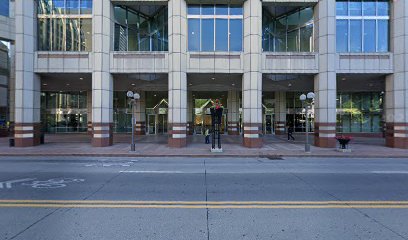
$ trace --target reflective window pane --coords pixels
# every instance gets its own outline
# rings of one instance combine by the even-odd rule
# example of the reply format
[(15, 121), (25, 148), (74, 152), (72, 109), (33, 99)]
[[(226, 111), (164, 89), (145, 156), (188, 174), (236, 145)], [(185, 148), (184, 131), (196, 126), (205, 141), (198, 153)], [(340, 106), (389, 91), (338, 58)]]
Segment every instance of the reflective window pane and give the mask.
[(286, 18), (281, 18), (275, 22), (276, 26), (275, 25), (276, 29), (275, 46), (275, 50), (278, 52), (286, 52)]
[(53, 12), (51, 13), (56, 14), (65, 14), (65, 0), (52, 0)]
[(288, 32), (287, 37), (287, 51), (290, 52), (295, 52), (299, 51), (299, 44), (298, 46), (299, 40), (299, 30), (295, 30), (291, 32)]
[(214, 15), (214, 5), (202, 5), (201, 11), (201, 15)]
[(66, 19), (66, 51), (79, 51), (80, 32), (79, 27), (79, 23), (78, 19)]
[(0, 0), (0, 15), (5, 16), (7, 16), (8, 18), (9, 14), (9, 0)]
[(312, 46), (313, 42), (313, 25), (307, 25), (307, 26), (300, 29), (300, 51), (303, 52), (311, 52), (313, 48)]
[(290, 31), (294, 29), (298, 28), (300, 23), (299, 18), (300, 17), (299, 12), (294, 12), (296, 13), (290, 14), (287, 18), (287, 30)]
[(364, 52), (375, 52), (376, 50), (375, 42), (376, 30), (376, 21), (374, 20), (365, 20), (364, 23)]
[(388, 16), (390, 15), (389, 2), (388, 0), (378, 0), (377, 5), (377, 15), (380, 16)]
[(43, 51), (47, 51), (51, 50), (50, 48), (51, 44), (50, 39), (51, 38), (50, 33), (50, 24), (51, 20), (46, 18), (41, 18), (43, 19), (38, 19), (38, 50)]
[(376, 1), (374, 0), (364, 0), (363, 2), (363, 6), (364, 16), (375, 16), (376, 14)]
[(64, 33), (65, 23), (65, 19), (57, 18), (51, 20), (52, 22), (51, 29), (52, 29), (51, 33), (52, 35), (51, 39), (52, 43), (52, 47), (51, 50), (54, 51), (64, 51), (65, 49), (65, 42)]
[(350, 20), (350, 52), (361, 52), (362, 50), (362, 21), (360, 20)]
[(380, 52), (388, 52), (389, 50), (389, 22), (386, 20), (378, 20), (378, 24), (377, 47), (377, 51)]
[(188, 47), (190, 51), (200, 51), (200, 19), (189, 19), (188, 22)]
[(214, 51), (214, 20), (212, 19), (202, 19), (202, 26), (201, 45), (201, 51)]
[(228, 5), (216, 5), (215, 11), (216, 13), (216, 15), (228, 15)]
[(348, 2), (346, 1), (337, 1), (336, 4), (336, 15), (339, 16), (347, 16), (348, 14)]
[(80, 26), (81, 30), (80, 34), (81, 50), (82, 51), (92, 51), (92, 19), (81, 19), (80, 22)]
[(348, 20), (337, 20), (336, 23), (336, 44), (337, 52), (348, 52)]
[(230, 51), (242, 51), (243, 32), (242, 19), (231, 19), (230, 22)]
[(52, 12), (52, 0), (40, 0), (36, 3), (38, 3), (38, 14), (51, 14)]
[(188, 14), (191, 15), (200, 15), (200, 5), (188, 5)]
[(230, 15), (243, 15), (243, 10), (242, 6), (240, 6), (230, 5)]
[(92, 14), (92, 0), (79, 0), (81, 1), (80, 6), (80, 13), (83, 14)]
[(351, 0), (349, 3), (349, 10), (350, 16), (362, 16), (362, 4), (361, 0)]
[(79, 5), (80, 1), (78, 0), (66, 0), (66, 14), (79, 14)]
[(216, 30), (215, 50), (217, 51), (228, 51), (228, 19), (216, 19)]

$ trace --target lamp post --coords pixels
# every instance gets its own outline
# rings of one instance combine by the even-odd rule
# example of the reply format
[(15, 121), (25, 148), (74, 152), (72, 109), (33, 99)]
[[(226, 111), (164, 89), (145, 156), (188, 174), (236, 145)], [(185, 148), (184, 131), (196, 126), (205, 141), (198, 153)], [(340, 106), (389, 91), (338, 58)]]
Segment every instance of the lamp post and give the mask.
[(306, 105), (305, 109), (306, 119), (306, 136), (305, 147), (305, 151), (306, 153), (310, 153), (309, 134), (309, 121), (308, 110), (311, 103), (315, 97), (315, 94), (312, 92), (310, 92), (306, 94), (308, 95), (302, 94), (299, 98), (302, 103), (302, 107), (303, 109), (305, 104)]
[(136, 102), (136, 101), (140, 99), (140, 95), (137, 93), (132, 92), (134, 91), (128, 91), (126, 95), (130, 99), (132, 115), (132, 120), (131, 118), (132, 124), (131, 126), (132, 130), (132, 138), (131, 147), (131, 151), (135, 151), (134, 131), (134, 127), (136, 120), (135, 122), (134, 105)]

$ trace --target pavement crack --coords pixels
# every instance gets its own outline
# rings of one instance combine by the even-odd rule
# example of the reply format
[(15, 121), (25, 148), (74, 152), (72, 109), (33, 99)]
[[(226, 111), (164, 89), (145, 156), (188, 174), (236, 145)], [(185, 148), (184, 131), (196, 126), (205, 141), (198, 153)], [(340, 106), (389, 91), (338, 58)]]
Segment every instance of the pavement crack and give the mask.
[[(403, 239), (408, 240), (408, 238), (400, 234), (391, 228), (372, 217), (360, 209), (353, 207), (350, 206), (350, 204), (345, 204), (351, 207), (349, 208), (369, 219), (375, 223), (386, 229)], [(319, 188), (305, 180), (296, 174), (292, 172), (288, 171), (290, 174), (294, 176), (298, 179), (312, 188), (316, 191), (319, 191), (324, 193), (330, 196), (336, 200), (339, 201), (344, 201), (344, 199), (342, 199), (331, 193), (321, 188)]]
[(208, 199), (208, 191), (207, 178), (206, 161), (204, 158), (204, 172), (205, 188), (205, 199), (207, 208), (206, 209), (206, 217), (207, 233), (207, 240), (211, 239), (210, 238), (209, 225), (209, 216)]
[(42, 221), (53, 214), (57, 211), (61, 209), (59, 208), (56, 209), (50, 213), (49, 213), (44, 216), (27, 227), (10, 238), (10, 240), (14, 239), (22, 234), (31, 228), (38, 223)]

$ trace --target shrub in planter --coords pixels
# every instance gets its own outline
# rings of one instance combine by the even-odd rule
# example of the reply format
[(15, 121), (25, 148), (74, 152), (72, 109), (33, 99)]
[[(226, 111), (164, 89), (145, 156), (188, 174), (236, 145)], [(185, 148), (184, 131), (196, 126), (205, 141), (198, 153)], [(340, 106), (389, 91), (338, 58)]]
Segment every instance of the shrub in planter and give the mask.
[(340, 146), (340, 149), (347, 149), (347, 147), (349, 143), (352, 139), (352, 137), (350, 136), (339, 136), (335, 138), (337, 139), (336, 140), (339, 142)]

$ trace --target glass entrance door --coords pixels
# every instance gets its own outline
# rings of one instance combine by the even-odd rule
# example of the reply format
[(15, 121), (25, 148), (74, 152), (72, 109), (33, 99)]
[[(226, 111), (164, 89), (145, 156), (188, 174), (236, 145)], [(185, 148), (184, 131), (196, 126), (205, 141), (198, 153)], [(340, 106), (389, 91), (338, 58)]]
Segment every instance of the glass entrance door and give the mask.
[(167, 134), (167, 114), (160, 114), (158, 115), (157, 116), (157, 130), (158, 130), (157, 134)]
[(156, 134), (156, 115), (152, 114), (149, 114), (148, 117), (148, 134)]
[(275, 133), (274, 126), (274, 114), (267, 114), (265, 115), (264, 116), (264, 134), (273, 134)]

